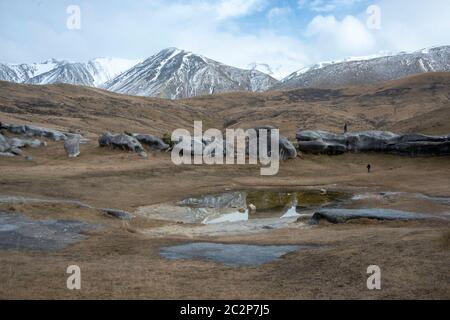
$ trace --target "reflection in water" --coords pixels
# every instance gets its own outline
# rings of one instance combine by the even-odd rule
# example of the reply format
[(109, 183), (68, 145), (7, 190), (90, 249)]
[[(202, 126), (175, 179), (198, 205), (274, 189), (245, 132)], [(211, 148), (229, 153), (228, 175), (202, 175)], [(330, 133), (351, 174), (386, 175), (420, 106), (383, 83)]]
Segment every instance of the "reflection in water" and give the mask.
[[(197, 221), (206, 224), (245, 221), (250, 219), (273, 218), (289, 218), (299, 216), (302, 209), (310, 209), (320, 207), (334, 202), (340, 199), (346, 198), (344, 194), (336, 192), (322, 193), (313, 191), (291, 192), (259, 191), (250, 191), (248, 192), (230, 192), (217, 195), (210, 195), (194, 198), (188, 198), (176, 203), (177, 207), (181, 207), (187, 209), (192, 217), (196, 217)], [(249, 209), (252, 204), (257, 208), (254, 212)]]

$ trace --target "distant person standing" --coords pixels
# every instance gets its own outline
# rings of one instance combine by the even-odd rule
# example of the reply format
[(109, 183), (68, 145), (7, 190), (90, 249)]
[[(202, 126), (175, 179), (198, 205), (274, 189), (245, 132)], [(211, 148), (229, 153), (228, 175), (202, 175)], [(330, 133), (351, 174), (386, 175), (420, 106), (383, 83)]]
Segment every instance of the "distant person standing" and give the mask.
[(348, 131), (348, 125), (349, 124), (345, 123), (344, 128), (344, 133), (347, 133)]
[(371, 168), (372, 168), (371, 164), (369, 164), (368, 163), (367, 168), (369, 174), (371, 172)]

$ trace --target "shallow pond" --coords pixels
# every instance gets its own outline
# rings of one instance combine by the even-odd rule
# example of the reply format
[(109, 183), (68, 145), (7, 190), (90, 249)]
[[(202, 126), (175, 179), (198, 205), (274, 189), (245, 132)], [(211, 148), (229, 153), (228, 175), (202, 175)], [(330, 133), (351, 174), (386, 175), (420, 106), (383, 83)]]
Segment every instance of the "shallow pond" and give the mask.
[(184, 206), (189, 208), (193, 211), (207, 212), (212, 214), (206, 216), (202, 223), (206, 224), (211, 223), (242, 221), (254, 219), (275, 218), (286, 218), (299, 216), (302, 210), (311, 209), (325, 206), (346, 198), (345, 194), (336, 192), (332, 192), (322, 193), (318, 191), (285, 192), (275, 191), (244, 191), (193, 198), (188, 198), (177, 203), (178, 206)]

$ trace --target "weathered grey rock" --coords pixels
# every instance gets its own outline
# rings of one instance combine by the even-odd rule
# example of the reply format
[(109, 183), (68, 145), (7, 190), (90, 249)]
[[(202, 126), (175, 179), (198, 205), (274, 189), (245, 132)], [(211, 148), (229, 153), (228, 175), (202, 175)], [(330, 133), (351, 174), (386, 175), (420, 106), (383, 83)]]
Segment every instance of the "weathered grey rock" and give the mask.
[(176, 141), (174, 141), (175, 145), (173, 149), (181, 151), (189, 153), (194, 156), (195, 155), (203, 155), (203, 152), (206, 146), (205, 141), (196, 137), (188, 136), (182, 136)]
[[(279, 138), (279, 150), (280, 160), (285, 160), (292, 159), (296, 158), (298, 154), (296, 149), (292, 143), (285, 137), (280, 135)], [(259, 136), (260, 130), (268, 130), (268, 137), (267, 141), (268, 151), (270, 155), (271, 153), (271, 134), (270, 136), (271, 130), (277, 129), (275, 127), (266, 125), (268, 126), (259, 126), (255, 128), (257, 134), (258, 140)], [(259, 148), (259, 140), (258, 141), (258, 150)]]
[(69, 245), (87, 238), (84, 232), (101, 228), (101, 226), (78, 221), (68, 220), (34, 220), (18, 214), (12, 214), (0, 212), (0, 249), (5, 250), (15, 250), (19, 249), (34, 250), (59, 250), (64, 248)]
[(296, 135), (300, 151), (308, 153), (323, 154), (329, 154), (333, 155), (340, 154), (347, 152), (380, 152), (400, 154), (415, 156), (430, 155), (450, 155), (450, 136), (429, 136), (417, 134), (399, 135), (391, 132), (377, 131), (372, 131), (338, 134), (331, 133), (323, 131), (305, 131), (299, 130)]
[(120, 149), (128, 151), (132, 151), (137, 153), (143, 156), (147, 156), (146, 155), (145, 151), (140, 142), (135, 138), (131, 136), (123, 134), (114, 135), (110, 133), (106, 133), (99, 138), (99, 143), (100, 147), (110, 147), (114, 149)]
[(256, 266), (272, 262), (277, 260), (287, 254), (293, 252), (303, 249), (310, 249), (318, 247), (305, 245), (301, 246), (292, 245), (276, 246), (265, 246), (234, 244), (206, 243), (189, 243), (170, 247), (163, 247), (160, 251), (161, 256), (171, 260), (186, 259), (190, 259), (216, 262), (235, 267)]
[(226, 193), (214, 195), (210, 195), (199, 197), (195, 197), (187, 198), (177, 202), (177, 205), (183, 206), (187, 206), (201, 208), (246, 208), (246, 194), (242, 192), (226, 192)]
[(10, 152), (0, 152), (0, 157), (15, 157), (16, 155)]
[(101, 211), (114, 218), (116, 218), (122, 220), (128, 220), (132, 219), (132, 215), (128, 212), (120, 210), (112, 209), (101, 209)]
[(282, 136), (280, 136), (280, 141), (279, 139), (280, 147), (280, 159), (283, 160), (294, 159), (296, 158), (298, 154), (296, 149), (293, 145), (286, 137)]
[(67, 138), (65, 134), (57, 130), (39, 127), (34, 126), (30, 125), (22, 125), (8, 124), (0, 121), (0, 129), (8, 130), (10, 132), (16, 134), (22, 134), (28, 136), (44, 137), (50, 139), (54, 141), (59, 141), (64, 140)]
[(98, 142), (100, 147), (112, 147), (111, 142), (111, 141), (114, 136), (110, 133), (108, 132), (99, 137), (99, 138)]
[(322, 220), (325, 220), (331, 223), (337, 224), (338, 223), (344, 223), (351, 220), (360, 219), (385, 220), (402, 220), (406, 221), (411, 220), (421, 220), (434, 217), (418, 213), (407, 212), (403, 211), (386, 209), (381, 209), (376, 208), (372, 209), (323, 209), (314, 213), (312, 217), (310, 223), (315, 224)]
[(71, 158), (75, 158), (79, 156), (80, 154), (80, 136), (78, 135), (74, 135), (67, 138), (64, 143), (64, 148), (68, 157)]
[(15, 138), (11, 138), (5, 137), (0, 134), (0, 152), (2, 157), (11, 157), (17, 155), (22, 155), (23, 151), (20, 149), (27, 147), (31, 147), (35, 148), (45, 144), (38, 140), (30, 140)]
[(34, 140), (23, 139), (15, 138), (7, 138), (8, 142), (11, 146), (13, 148), (23, 148), (27, 147), (36, 148), (43, 146), (46, 146), (46, 143), (36, 139)]
[(7, 151), (10, 150), (11, 147), (7, 139), (1, 134), (0, 135), (0, 152), (2, 153)]
[(21, 149), (19, 148), (14, 148), (16, 147), (12, 148), (11, 147), (10, 152), (13, 153), (15, 155), (21, 156), (23, 153)]
[(140, 143), (149, 146), (151, 150), (156, 151), (163, 151), (167, 150), (171, 147), (160, 138), (152, 135), (144, 134), (133, 134), (133, 137), (137, 139)]

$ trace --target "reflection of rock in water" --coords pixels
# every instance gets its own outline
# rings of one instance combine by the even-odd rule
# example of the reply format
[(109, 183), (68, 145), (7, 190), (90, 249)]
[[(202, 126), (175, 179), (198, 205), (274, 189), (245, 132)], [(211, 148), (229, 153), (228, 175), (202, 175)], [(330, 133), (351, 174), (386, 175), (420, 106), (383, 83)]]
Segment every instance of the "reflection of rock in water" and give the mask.
[(248, 266), (265, 264), (276, 260), (287, 254), (302, 249), (314, 247), (312, 246), (295, 246), (291, 245), (279, 246), (264, 246), (252, 245), (230, 244), (206, 243), (190, 243), (190, 244), (161, 248), (160, 253), (165, 258), (174, 260), (185, 259), (190, 259), (210, 261), (222, 263), (229, 266)]
[(247, 196), (246, 192), (232, 192), (228, 193), (224, 193), (219, 195), (210, 195), (201, 197), (193, 198), (188, 198), (181, 201), (176, 205), (187, 206), (202, 208), (238, 208), (238, 209), (247, 207)]
[(290, 218), (300, 215), (296, 212), (298, 208), (305, 208), (309, 209), (321, 207), (347, 197), (346, 194), (335, 192), (327, 192), (327, 194), (322, 194), (316, 191), (283, 192), (275, 191), (242, 191), (188, 198), (173, 204), (163, 204), (151, 206), (140, 207), (136, 213), (151, 218), (181, 222), (186, 223), (194, 223), (209, 224), (231, 222), (241, 222), (250, 220)]

